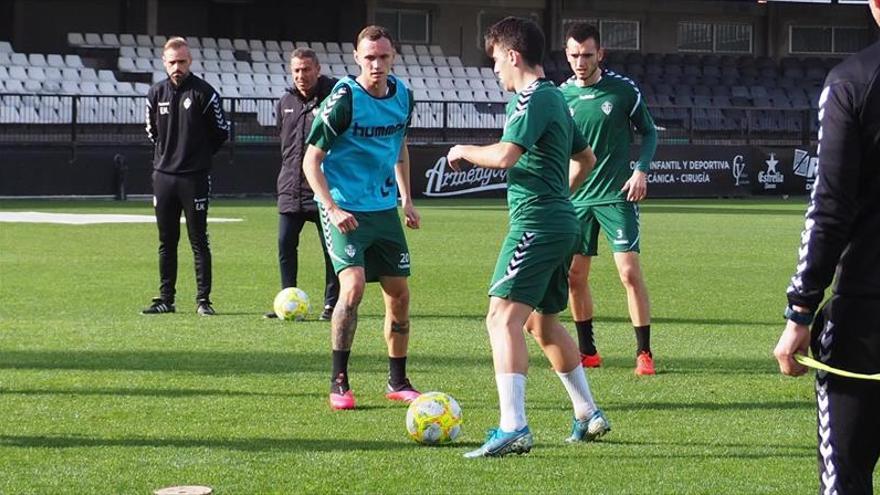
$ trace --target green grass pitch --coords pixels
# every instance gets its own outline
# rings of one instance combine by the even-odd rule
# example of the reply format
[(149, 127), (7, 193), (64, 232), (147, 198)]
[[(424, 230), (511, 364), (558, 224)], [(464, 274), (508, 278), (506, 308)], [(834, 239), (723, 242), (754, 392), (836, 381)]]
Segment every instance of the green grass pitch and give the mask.
[[(205, 484), (217, 494), (292, 493), (506, 493), (675, 494), (810, 493), (817, 489), (812, 381), (779, 376), (771, 351), (783, 326), (784, 291), (793, 270), (805, 204), (803, 198), (784, 201), (648, 201), (642, 208), (642, 257), (653, 306), (653, 343), (659, 374), (653, 378), (633, 376), (635, 343), (622, 289), (605, 245), (593, 265), (597, 341), (606, 363), (588, 374), (594, 394), (615, 428), (599, 443), (571, 446), (562, 441), (569, 431), (571, 414), (565, 391), (532, 341), (526, 410), (537, 442), (530, 456), (466, 461), (460, 454), (482, 443), (485, 430), (497, 422), (497, 400), (484, 321), (487, 282), (506, 227), (506, 208), (501, 201), (420, 201), (424, 227), (407, 233), (413, 258), (410, 375), (418, 388), (450, 392), (462, 405), (465, 423), (458, 443), (442, 448), (420, 447), (406, 438), (404, 408), (383, 398), (387, 367), (381, 329), (383, 313), (378, 288), (371, 285), (364, 298), (350, 370), (359, 409), (331, 413), (326, 398), (330, 367), (329, 324), (313, 320), (299, 323), (263, 320), (279, 284), (276, 251), (277, 214), (271, 201), (216, 200), (210, 216), (242, 218), (243, 222), (210, 224), (214, 264), (214, 319), (195, 315), (192, 256), (184, 233), (179, 247), (178, 314), (147, 317), (137, 314), (157, 292), (157, 232), (154, 224), (61, 225), (0, 223), (0, 493), (147, 493), (168, 485)], [(0, 210), (88, 213), (153, 213), (148, 202), (3, 201)], [(302, 237), (300, 286), (319, 304), (324, 282), (316, 232), (309, 223)], [(562, 320), (574, 330), (567, 312)]]

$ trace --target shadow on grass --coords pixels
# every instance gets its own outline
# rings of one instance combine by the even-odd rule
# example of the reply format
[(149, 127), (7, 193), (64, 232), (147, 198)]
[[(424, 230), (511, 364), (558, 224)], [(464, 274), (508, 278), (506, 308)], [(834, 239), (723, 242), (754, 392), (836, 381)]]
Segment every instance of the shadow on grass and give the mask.
[(62, 448), (102, 447), (195, 448), (227, 449), (241, 451), (264, 451), (329, 452), (336, 451), (343, 452), (411, 449), (411, 443), (384, 441), (372, 441), (352, 439), (316, 439), (270, 438), (219, 439), (197, 438), (117, 438), (112, 439), (69, 436), (30, 436), (0, 435), (0, 446), (8, 447), (61, 449)]
[(783, 215), (803, 217), (806, 206), (805, 202), (802, 209), (780, 208), (767, 207), (763, 208), (721, 207), (702, 207), (648, 204), (640, 208), (641, 213), (645, 214), (658, 213), (688, 214), (747, 215)]
[[(740, 326), (760, 325), (776, 327), (780, 325), (780, 320), (754, 320), (719, 318), (685, 318), (651, 317), (651, 325), (699, 325)], [(436, 314), (412, 312), (412, 318), (416, 320), (420, 318), (433, 319), (472, 320), (485, 321), (486, 313), (472, 314)], [(600, 326), (604, 323), (632, 323), (628, 316), (603, 316), (594, 319), (595, 324)], [(564, 327), (574, 329), (570, 314), (562, 314), (560, 319)], [(373, 314), (368, 315), (377, 318), (383, 318), (383, 314)]]
[(23, 395), (30, 396), (53, 395), (98, 396), (126, 397), (160, 397), (179, 398), (209, 396), (220, 397), (273, 397), (280, 398), (303, 397), (324, 397), (325, 394), (313, 393), (278, 393), (239, 391), (212, 389), (156, 389), (144, 388), (140, 389), (132, 388), (74, 388), (52, 389), (12, 389), (0, 388), (0, 395)]
[[(134, 351), (95, 351), (89, 350), (71, 351), (13, 350), (0, 352), (0, 369), (89, 370), (167, 371), (203, 373), (217, 375), (256, 374), (279, 374), (309, 372), (329, 372), (331, 365), (329, 350), (322, 349), (313, 353), (254, 351), (228, 352), (188, 351), (158, 351), (152, 350)], [(415, 366), (461, 368), (484, 367), (488, 359), (484, 355), (476, 356), (417, 354), (410, 357)], [(353, 353), (351, 360), (352, 373), (387, 371), (387, 357), (382, 355)]]
[(685, 410), (710, 411), (739, 411), (762, 410), (811, 410), (815, 408), (815, 404), (807, 401), (768, 401), (762, 402), (758, 401), (738, 402), (678, 402), (644, 401), (636, 403), (617, 403), (612, 401), (603, 404), (603, 408), (609, 411), (665, 411), (670, 410), (674, 411)]

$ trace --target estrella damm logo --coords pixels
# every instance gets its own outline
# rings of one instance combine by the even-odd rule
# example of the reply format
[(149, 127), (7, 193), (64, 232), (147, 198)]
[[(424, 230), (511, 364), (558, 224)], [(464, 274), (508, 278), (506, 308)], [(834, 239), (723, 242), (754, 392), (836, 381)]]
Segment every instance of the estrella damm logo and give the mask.
[(356, 137), (362, 137), (366, 138), (392, 136), (405, 128), (405, 123), (399, 123), (394, 125), (382, 126), (363, 126), (355, 122), (352, 128), (352, 135)]

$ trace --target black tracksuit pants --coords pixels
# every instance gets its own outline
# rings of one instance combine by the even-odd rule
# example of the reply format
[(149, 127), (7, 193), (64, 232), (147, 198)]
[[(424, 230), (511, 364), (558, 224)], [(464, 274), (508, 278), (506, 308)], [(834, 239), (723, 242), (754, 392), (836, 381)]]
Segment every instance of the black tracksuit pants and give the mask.
[(160, 297), (166, 302), (173, 303), (175, 299), (178, 260), (177, 255), (177, 248), (180, 235), (180, 221), (181, 211), (185, 215), (187, 232), (193, 253), (197, 287), (196, 300), (209, 300), (212, 282), (212, 263), (207, 228), (207, 218), (211, 185), (208, 171), (189, 174), (168, 174), (154, 170), (153, 175), (154, 205), (159, 235), (159, 249)]
[(325, 276), (324, 306), (335, 306), (339, 296), (339, 282), (326, 249), (324, 238), (317, 211), (311, 212), (279, 213), (279, 226), (278, 253), (282, 288), (297, 287), (298, 265), (298, 253), (299, 237), (306, 221), (315, 223), (324, 256)]
[[(816, 376), (819, 493), (835, 493), (839, 495), (872, 494), (872, 477), (880, 455), (880, 382), (842, 377), (819, 371)], [(819, 312), (812, 328), (812, 352), (819, 360), (835, 367), (870, 374), (877, 373), (880, 365), (880, 348), (877, 344), (880, 336), (880, 301), (876, 300), (835, 296)]]

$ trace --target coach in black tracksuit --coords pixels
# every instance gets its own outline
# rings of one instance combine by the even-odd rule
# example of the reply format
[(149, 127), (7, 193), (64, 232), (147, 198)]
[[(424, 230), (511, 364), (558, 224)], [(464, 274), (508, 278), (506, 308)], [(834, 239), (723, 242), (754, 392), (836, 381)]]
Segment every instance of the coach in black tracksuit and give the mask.
[[(795, 376), (804, 374), (807, 370), (792, 359), (792, 353), (805, 353), (809, 344), (816, 359), (833, 367), (863, 374), (880, 374), (880, 46), (878, 42), (841, 63), (829, 73), (819, 100), (820, 131), (818, 171), (806, 217), (797, 269), (787, 293), (789, 304), (785, 312), (788, 322), (775, 351), (782, 373)], [(880, 382), (842, 377), (819, 371), (816, 378), (819, 477), (820, 493), (835, 493), (840, 495), (872, 493), (872, 475), (880, 455)], [(837, 273), (831, 298), (820, 308), (825, 289)], [(880, 0), (871, 0), (872, 13), (880, 26)]]
[(210, 299), (212, 279), (211, 255), (207, 231), (207, 219), (211, 185), (210, 172), (212, 157), (228, 138), (229, 124), (222, 109), (219, 95), (208, 83), (189, 72), (191, 57), (188, 47), (182, 38), (172, 38), (165, 45), (163, 61), (170, 78), (151, 86), (147, 96), (147, 135), (155, 145), (153, 181), (154, 205), (160, 241), (159, 248), (160, 294), (143, 313), (150, 314), (174, 312), (175, 289), (177, 274), (177, 249), (180, 233), (180, 212), (185, 213), (188, 236), (194, 255), (197, 286), (197, 312), (205, 317), (214, 314)]
[[(294, 85), (285, 92), (276, 106), (277, 125), (280, 135), (282, 162), (277, 181), (277, 205), (279, 213), (278, 254), (282, 288), (297, 286), (299, 236), (306, 222), (315, 223), (324, 254), (325, 278), (324, 306), (320, 319), (329, 320), (339, 295), (339, 283), (330, 259), (323, 244), (324, 240), (314, 196), (302, 170), (302, 162), (306, 147), (305, 142), (320, 104), (338, 80), (320, 75), (320, 66), (315, 52), (309, 49), (298, 49), (291, 52), (290, 67)], [(275, 316), (273, 311), (264, 316), (271, 318)]]

